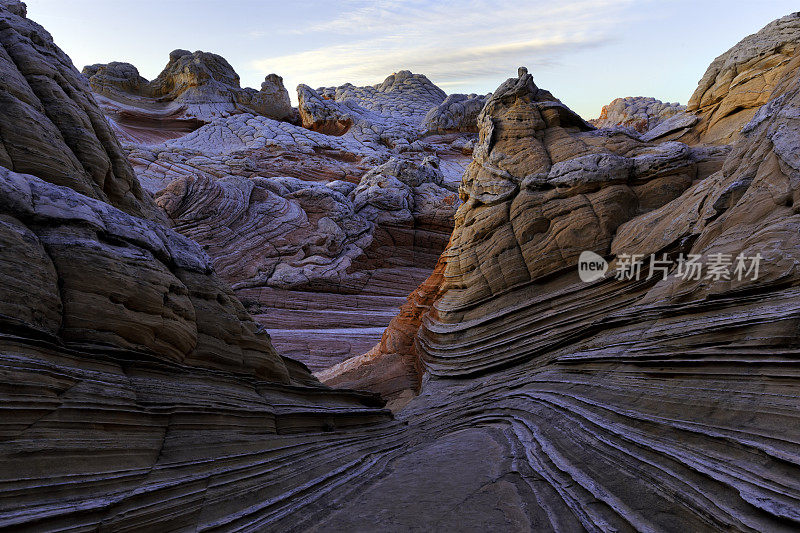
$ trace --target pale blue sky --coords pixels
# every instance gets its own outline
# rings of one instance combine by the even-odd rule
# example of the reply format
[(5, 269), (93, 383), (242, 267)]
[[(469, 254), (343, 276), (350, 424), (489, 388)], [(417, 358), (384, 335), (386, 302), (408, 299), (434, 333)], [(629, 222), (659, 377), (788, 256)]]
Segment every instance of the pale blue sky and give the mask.
[(482, 0), (430, 2), (417, 0), (360, 1), (154, 0), (27, 0), (29, 17), (46, 27), (80, 70), (86, 64), (114, 61), (132, 62), (144, 77), (152, 80), (166, 64), (171, 49), (207, 50), (225, 56), (241, 77), (243, 86), (259, 87), (266, 73), (275, 72), (283, 77), (294, 102), (296, 85), (375, 84), (401, 68), (423, 73), (447, 92), (489, 92), (523, 65), (528, 67), (538, 85), (549, 90), (587, 119), (598, 116), (601, 106), (621, 96), (653, 96), (662, 100), (686, 103), (709, 63), (732, 45), (774, 19), (800, 9), (797, 0)]

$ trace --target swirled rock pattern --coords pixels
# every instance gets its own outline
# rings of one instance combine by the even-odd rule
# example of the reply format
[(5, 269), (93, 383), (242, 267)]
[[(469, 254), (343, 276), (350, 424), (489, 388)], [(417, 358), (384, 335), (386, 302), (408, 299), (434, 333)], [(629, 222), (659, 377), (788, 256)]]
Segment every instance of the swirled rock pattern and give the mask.
[[(179, 178), (158, 193), (156, 200), (175, 224), (175, 229), (203, 245), (221, 276), (230, 283), (257, 319), (268, 328), (282, 353), (300, 358), (313, 369), (322, 369), (348, 356), (366, 351), (377, 339), (402, 298), (426, 277), (447, 240), (458, 198), (452, 185), (448, 189), (435, 157), (429, 157), (420, 162), (394, 158), (366, 173), (358, 184), (339, 181), (320, 183), (285, 177), (270, 178), (233, 176), (218, 178), (207, 173)], [(343, 341), (337, 351), (334, 338), (338, 332)]]
[[(476, 302), (502, 300), (510, 287), (522, 283), (532, 284), (574, 267), (581, 252), (586, 249), (605, 256), (619, 226), (680, 196), (686, 189), (720, 167), (727, 149), (694, 147), (676, 141), (654, 145), (641, 142), (636, 131), (594, 129), (549, 93), (535, 86), (530, 75), (523, 68), (519, 78), (508, 80), (490, 97), (479, 117), (480, 133), (473, 161), (465, 173), (460, 189), (462, 203), (456, 214), (456, 226), (443, 257), (444, 263), (420, 291), (428, 300), (412, 297), (384, 335), (381, 344), (363, 358), (348, 361), (319, 375), (328, 383), (343, 383), (379, 391), (393, 400), (418, 389), (419, 373), (413, 359), (431, 355), (409, 340), (432, 304), (431, 297), (438, 298), (433, 315), (447, 323), (468, 325), (475, 315), (468, 311)], [(449, 375), (449, 364), (455, 373), (481, 370), (484, 363), (492, 366), (503, 363), (498, 351), (492, 351), (485, 361), (478, 357), (473, 361), (440, 359), (425, 361), (427, 372)], [(380, 361), (405, 360), (406, 379), (383, 380), (372, 371)]]
[[(429, 275), (448, 240), (458, 202), (457, 184), (471, 154), (475, 134), (460, 132), (430, 134), (421, 123), (424, 115), (444, 94), (423, 76), (400, 71), (376, 87), (360, 88), (347, 85), (335, 90), (329, 100), (301, 85), (301, 115), (318, 117), (304, 126), (246, 113), (221, 118), (179, 138), (155, 145), (127, 144), (130, 159), (142, 184), (154, 194), (179, 231), (204, 245), (219, 273), (234, 289), (253, 316), (269, 330), (278, 349), (318, 370), (365, 352), (375, 344), (407, 295)], [(336, 124), (350, 125), (340, 132)]]
[[(680, 142), (649, 143), (623, 130), (594, 130), (522, 71), (499, 87), (481, 112), (474, 159), (465, 175), (452, 239), (430, 279), (406, 304), (405, 326), (421, 323), (415, 335), (419, 394), (392, 420), (375, 396), (323, 388), (300, 363), (278, 356), (216, 275), (198, 244), (161, 225), (42, 178), (3, 167), (0, 176), (0, 410), (0, 527), (15, 530), (415, 531), (795, 531), (800, 523), (800, 433), (797, 356), (800, 276), (797, 267), (800, 167), (800, 56), (795, 56), (731, 149), (692, 147)], [(761, 255), (761, 275), (736, 279), (660, 277), (626, 281), (609, 275), (587, 283), (577, 279), (575, 251), (591, 249), (618, 266), (625, 254)], [(415, 191), (438, 181), (433, 162), (394, 160), (365, 175), (358, 187), (324, 184), (349, 198), (362, 215), (404, 221)], [(0, 0), (0, 15), (10, 27), (28, 25), (20, 2)], [(223, 199), (249, 187), (237, 179), (204, 186)], [(290, 179), (267, 184), (252, 179), (267, 192), (297, 186)], [(23, 299), (16, 278), (32, 285)]]
[[(33, 285), (37, 296), (24, 304), (31, 307), (30, 320), (20, 323), (13, 319), (18, 313), (10, 314), (9, 324), (34, 328), (43, 335), (56, 338), (70, 345), (114, 346), (120, 349), (147, 352), (169, 361), (232, 370), (248, 369), (261, 378), (288, 382), (288, 372), (266, 336), (250, 318), (225, 284), (212, 274), (208, 258), (195, 243), (156, 223), (127, 215), (103, 202), (85, 197), (65, 187), (54, 186), (34, 177), (0, 168), (2, 203), (5, 220), (5, 238), (25, 252), (20, 256), (37, 259), (29, 273), (20, 265), (5, 270), (19, 273), (22, 286)], [(11, 302), (20, 289), (9, 281), (3, 300)], [(9, 255), (13, 265), (17, 256)], [(19, 300), (11, 306), (23, 305)]]
[(383, 83), (373, 86), (357, 87), (347, 83), (343, 86), (313, 89), (305, 85), (298, 86), (299, 110), (303, 125), (310, 129), (334, 135), (342, 135), (348, 132), (358, 141), (376, 149), (386, 145), (396, 152), (414, 151), (427, 148), (427, 143), (422, 139), (425, 135), (464, 132), (477, 132), (476, 119), (486, 100), (486, 96), (457, 94), (447, 95), (423, 75), (403, 71), (388, 76)]
[(686, 106), (675, 103), (666, 103), (651, 97), (627, 97), (616, 99), (602, 108), (600, 116), (588, 122), (599, 128), (619, 126), (632, 128), (640, 133), (644, 133), (652, 129), (667, 119), (685, 110)]
[(367, 390), (378, 393), (388, 401), (387, 407), (394, 411), (399, 411), (420, 392), (425, 371), (421, 361), (421, 355), (417, 350), (416, 338), (423, 316), (431, 310), (431, 305), (440, 297), (445, 263), (441, 257), (432, 274), (408, 296), (400, 311), (391, 321), (383, 333), (380, 342), (365, 353), (348, 359), (321, 371), (315, 372), (315, 376), (323, 382), (334, 387)]
[[(524, 75), (500, 85), (481, 116), (480, 144), (462, 185), (462, 200), (439, 286), (431, 290), (435, 300), (422, 313), (415, 348), (424, 377), (420, 395), (406, 406), (399, 417), (430, 439), (395, 459), (395, 468), (346, 502), (323, 526), (332, 530), (354, 527), (376, 511), (395, 529), (413, 529), (421, 511), (439, 528), (463, 529), (668, 531), (687, 530), (792, 531), (800, 524), (800, 440), (795, 346), (798, 339), (797, 201), (800, 166), (795, 149), (800, 141), (800, 54), (789, 62), (767, 102), (745, 126), (720, 168), (718, 159), (726, 150), (692, 149), (674, 141), (652, 146), (619, 141), (616, 131), (607, 132), (602, 151), (590, 140), (604, 131), (591, 132)], [(677, 256), (682, 253), (713, 262), (713, 257), (762, 256), (760, 276), (677, 276)], [(666, 256), (669, 274), (625, 280), (612, 275), (627, 254)], [(594, 251), (610, 260), (610, 274), (589, 283), (578, 280), (576, 264), (579, 249)], [(436, 480), (415, 483), (411, 472), (415, 464), (429, 465)], [(682, 182), (673, 176), (668, 187), (655, 186), (660, 178), (691, 172), (693, 159), (695, 176)], [(445, 510), (435, 504), (457, 485), (464, 488)], [(357, 381), (356, 367), (344, 365), (340, 377), (350, 383)], [(591, 213), (575, 216), (583, 201), (591, 204)], [(374, 354), (368, 363), (378, 364), (386, 354)], [(702, 161), (716, 160), (710, 168), (702, 170)]]

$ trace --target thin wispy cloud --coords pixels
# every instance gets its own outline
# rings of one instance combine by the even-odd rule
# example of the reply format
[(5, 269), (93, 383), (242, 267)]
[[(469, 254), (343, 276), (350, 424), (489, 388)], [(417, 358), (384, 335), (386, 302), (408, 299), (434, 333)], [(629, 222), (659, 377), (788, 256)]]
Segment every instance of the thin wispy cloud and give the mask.
[(219, 53), (238, 71), (243, 86), (259, 87), (267, 73), (278, 73), (295, 99), (295, 85), (303, 82), (313, 87), (339, 85), (350, 82), (361, 85), (378, 83), (401, 68), (423, 73), (448, 92), (489, 92), (523, 65), (529, 67), (536, 82), (586, 117), (594, 117), (614, 98), (626, 96), (652, 96), (665, 101), (686, 102), (709, 63), (732, 45), (774, 19), (797, 10), (797, 0), (773, 0), (762, 2), (739, 0), (304, 0), (301, 11), (296, 3), (279, 0), (130, 0), (126, 1), (88, 0), (27, 0), (29, 17), (44, 25), (78, 66), (119, 60), (133, 63), (146, 78), (153, 79), (164, 67), (169, 51), (178, 48)]
[(614, 30), (621, 22), (625, 9), (633, 0), (569, 0), (557, 3), (480, 0), (432, 3), (415, 0), (389, 0), (376, 2), (349, 1), (343, 4), (338, 17), (311, 23), (304, 27), (286, 31), (306, 36), (310, 42), (324, 42), (328, 44), (289, 54), (264, 57), (252, 61), (251, 68), (263, 72), (281, 72), (290, 88), (297, 83), (305, 83), (314, 87), (349, 82), (357, 84), (373, 84), (401, 68), (423, 73), (444, 87), (466, 90), (477, 89), (488, 79), (497, 80), (509, 76), (522, 64), (532, 67), (555, 64), (566, 52), (603, 45), (613, 40)]

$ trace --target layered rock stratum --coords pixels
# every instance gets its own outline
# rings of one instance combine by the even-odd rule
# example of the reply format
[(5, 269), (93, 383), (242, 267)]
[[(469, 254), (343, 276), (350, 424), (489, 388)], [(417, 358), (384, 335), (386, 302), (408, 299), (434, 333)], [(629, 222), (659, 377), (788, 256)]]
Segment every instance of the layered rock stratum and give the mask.
[[(379, 398), (361, 393), (332, 391), (320, 385), (304, 365), (278, 355), (266, 334), (217, 275), (201, 246), (166, 226), (166, 219), (139, 183), (82, 77), (44, 29), (25, 18), (25, 4), (6, 1), (0, 4), (0, 51), (3, 86), (0, 118), (4, 155), (0, 176), (0, 395), (3, 414), (0, 424), (0, 527), (17, 530), (98, 529), (186, 528), (187, 521), (211, 525), (223, 517), (216, 512), (200, 517), (215, 497), (186, 498), (188, 485), (199, 484), (225, 501), (240, 499), (240, 511), (262, 498), (251, 491), (288, 495), (273, 482), (287, 475), (279, 469), (247, 488), (235, 484), (211, 488), (211, 478), (239, 472), (274, 454), (289, 456), (307, 445), (310, 452), (323, 441), (309, 435), (331, 433), (345, 427), (390, 422)], [(196, 466), (225, 456), (233, 461), (201, 472)], [(334, 458), (324, 457), (325, 469)]]
[[(412, 292), (378, 346), (367, 356), (343, 363), (327, 377), (382, 392), (400, 412), (393, 417), (376, 395), (322, 386), (302, 363), (284, 357), (238, 299), (246, 287), (231, 289), (225, 278), (238, 275), (269, 288), (258, 274), (327, 287), (329, 269), (348, 288), (368, 269), (317, 268), (325, 258), (344, 262), (370, 226), (373, 242), (412, 234), (408, 227), (439, 224), (445, 214), (433, 199), (451, 180), (443, 159), (432, 149), (412, 150), (411, 125), (424, 134), (431, 109), (397, 112), (399, 86), (425, 84), (422, 77), (399, 73), (386, 83), (338, 100), (336, 91), (317, 91), (331, 123), (353, 122), (345, 131), (324, 132), (250, 113), (215, 118), (195, 131), (164, 143), (125, 143), (145, 187), (141, 187), (83, 78), (17, 0), (0, 0), (1, 124), (15, 124), (34, 110), (38, 129), (70, 141), (44, 144), (25, 140), (26, 128), (0, 128), (6, 158), (0, 166), (0, 408), (0, 527), (17, 531), (95, 530), (396, 531), (794, 531), (800, 524), (800, 425), (798, 421), (798, 184), (800, 180), (800, 55), (778, 65), (765, 102), (727, 144), (708, 137), (706, 142), (648, 139), (630, 128), (595, 129), (521, 70), (487, 98), (478, 116), (474, 156), (461, 181), (451, 237), (428, 279)], [(286, 152), (304, 153), (280, 131), (321, 142), (361, 143), (364, 169), (356, 180), (309, 180), (267, 172), (259, 151), (280, 142)], [(762, 257), (760, 275), (688, 278), (675, 276), (680, 255)], [(667, 265), (668, 276), (621, 280), (611, 274), (628, 256), (652, 254)], [(585, 250), (609, 260), (609, 274), (586, 283), (579, 279), (576, 261)], [(27, 141), (43, 155), (16, 167)], [(319, 291), (289, 288), (283, 300)], [(295, 237), (284, 243), (269, 233), (273, 230)], [(420, 99), (441, 97), (431, 88)]]
[[(466, 500), (510, 507), (520, 512), (498, 510), (497, 520), (472, 515), (464, 501), (440, 523), (460, 523), (454, 514), (515, 529), (718, 530), (793, 530), (800, 521), (800, 492), (793, 480), (800, 465), (796, 413), (799, 400), (794, 362), (798, 317), (795, 247), (797, 161), (800, 56), (792, 57), (771, 80), (767, 102), (742, 129), (731, 131), (732, 147), (643, 142), (641, 135), (621, 129), (592, 130), (548, 93), (538, 88), (524, 70), (497, 89), (479, 117), (480, 139), (461, 186), (462, 202), (451, 241), (433, 275), (411, 297), (373, 352), (321, 373), (327, 382), (358, 386), (360, 381), (404, 402), (414, 390), (422, 392), (400, 415), (408, 421), (426, 420), (428, 433), (448, 414), (460, 430), (430, 444), (431, 455), (447, 448), (493, 449), (471, 431), (480, 426), (498, 428), (496, 466), (501, 456), (512, 457), (506, 471), (498, 467)], [(576, 265), (579, 254), (587, 250), (607, 258), (612, 272), (626, 256), (657, 257), (669, 265), (670, 277), (625, 281), (610, 275), (588, 284), (578, 280)], [(710, 261), (715, 257), (762, 257), (761, 276), (686, 279), (676, 276), (680, 254)], [(335, 526), (352, 527), (365, 517), (363, 508), (396, 509), (382, 494), (396, 495), (407, 476), (397, 473), (377, 481), (368, 495), (358, 497), (332, 519)], [(388, 513), (407, 528), (415, 522), (401, 510)], [(761, 31), (773, 33), (775, 22)]]

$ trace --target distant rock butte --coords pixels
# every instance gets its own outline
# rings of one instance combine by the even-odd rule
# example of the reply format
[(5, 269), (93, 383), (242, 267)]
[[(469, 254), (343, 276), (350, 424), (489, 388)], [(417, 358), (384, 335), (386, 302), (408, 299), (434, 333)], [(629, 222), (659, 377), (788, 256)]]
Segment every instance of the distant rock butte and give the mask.
[(100, 104), (121, 139), (135, 143), (157, 142), (181, 136), (216, 118), (247, 112), (280, 120), (297, 121), (297, 112), (292, 107), (281, 77), (275, 74), (267, 75), (259, 91), (249, 88), (241, 88), (239, 77), (227, 61), (219, 55), (200, 51), (176, 50), (170, 53), (169, 62), (157, 78), (149, 82), (140, 76), (137, 68), (128, 63), (115, 62), (86, 66), (83, 70)]
[(651, 97), (627, 97), (616, 99), (602, 108), (599, 118), (588, 121), (598, 128), (606, 128), (616, 126), (629, 127), (641, 133), (645, 133), (676, 114), (685, 111), (686, 107), (676, 103), (665, 103)]

